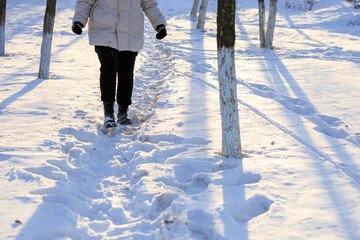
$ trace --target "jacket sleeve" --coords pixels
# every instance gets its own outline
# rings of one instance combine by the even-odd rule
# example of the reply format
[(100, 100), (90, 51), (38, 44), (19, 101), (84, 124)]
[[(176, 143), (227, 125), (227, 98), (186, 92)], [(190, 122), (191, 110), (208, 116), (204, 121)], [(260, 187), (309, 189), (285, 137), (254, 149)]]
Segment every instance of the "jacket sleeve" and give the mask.
[(141, 0), (141, 6), (143, 11), (146, 15), (147, 17), (150, 21), (154, 29), (155, 31), (157, 26), (161, 24), (162, 24), (166, 26), (166, 22), (165, 18), (161, 13), (159, 7), (158, 9), (158, 4), (156, 0)]
[(85, 27), (86, 25), (90, 16), (90, 13), (92, 8), (96, 1), (97, 0), (77, 0), (75, 9), (75, 13), (73, 19), (73, 23), (77, 21), (81, 22)]

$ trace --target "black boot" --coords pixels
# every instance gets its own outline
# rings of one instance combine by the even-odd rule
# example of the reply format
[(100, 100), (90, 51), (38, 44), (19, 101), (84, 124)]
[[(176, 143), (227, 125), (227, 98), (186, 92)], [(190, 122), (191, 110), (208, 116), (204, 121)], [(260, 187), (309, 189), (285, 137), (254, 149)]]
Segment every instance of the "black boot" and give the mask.
[(114, 113), (114, 102), (103, 102), (104, 106), (104, 116), (105, 114), (104, 121), (104, 125), (107, 129), (108, 128), (116, 127), (116, 125)]
[(127, 125), (131, 124), (131, 120), (128, 116), (127, 111), (128, 113), (128, 106), (123, 106), (119, 105), (118, 108), (119, 112), (118, 110), (118, 116), (117, 114), (118, 119), (118, 123), (122, 125)]

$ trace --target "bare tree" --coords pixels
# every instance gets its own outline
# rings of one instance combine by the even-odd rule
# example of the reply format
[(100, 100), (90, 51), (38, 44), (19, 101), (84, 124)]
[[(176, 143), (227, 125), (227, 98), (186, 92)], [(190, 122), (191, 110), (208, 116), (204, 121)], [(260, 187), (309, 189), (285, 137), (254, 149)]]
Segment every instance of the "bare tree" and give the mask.
[(204, 31), (205, 19), (207, 11), (208, 4), (208, 0), (202, 0), (199, 12), (199, 17), (197, 25), (197, 29), (199, 29), (203, 31)]
[(5, 54), (5, 27), (6, 9), (6, 0), (0, 0), (0, 56), (6, 55)]
[(352, 3), (353, 3), (353, 7), (357, 9), (359, 9), (360, 7), (360, 1), (358, 0), (353, 0)]
[(276, 17), (277, 11), (277, 0), (270, 0), (269, 15), (268, 24), (266, 33), (265, 46), (268, 48), (273, 48), (273, 39), (275, 28)]
[(193, 7), (191, 13), (191, 17), (195, 19), (199, 8), (200, 0), (194, 0)]
[(259, 29), (260, 43), (260, 47), (263, 48), (265, 47), (266, 29), (265, 26), (265, 4), (264, 0), (260, 0), (258, 1), (259, 5)]
[(270, 6), (268, 22), (266, 31), (265, 29), (265, 13), (266, 9), (265, 8), (265, 4), (264, 0), (258, 0), (259, 8), (259, 29), (260, 43), (260, 47), (264, 47), (272, 49), (273, 47), (273, 40), (275, 28), (277, 9), (277, 0), (270, 0)]
[(53, 31), (55, 19), (56, 5), (56, 0), (47, 0), (46, 10), (45, 12), (43, 30), (43, 36), (41, 50), (41, 55), (39, 72), (38, 77), (44, 79), (48, 79), (49, 77), (50, 62), (51, 56), (51, 50)]
[(221, 113), (222, 127), (222, 152), (223, 156), (241, 159), (242, 155), (241, 150), (240, 132), (238, 110), (236, 77), (234, 56), (235, 34), (235, 18), (236, 0), (218, 0), (217, 21), (217, 36), (218, 58), (218, 70), (219, 78), (220, 100)]

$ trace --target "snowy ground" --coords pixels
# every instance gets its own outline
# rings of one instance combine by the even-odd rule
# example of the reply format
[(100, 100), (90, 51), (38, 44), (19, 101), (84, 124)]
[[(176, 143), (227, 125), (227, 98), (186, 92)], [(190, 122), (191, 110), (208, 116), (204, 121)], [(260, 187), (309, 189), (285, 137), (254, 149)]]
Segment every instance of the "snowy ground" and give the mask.
[(206, 32), (199, 32), (189, 17), (192, 1), (159, 0), (160, 7), (167, 19), (169, 35), (164, 41), (157, 41), (150, 24), (146, 24), (145, 48), (139, 53), (136, 68), (136, 84), (130, 114), (135, 123), (129, 127), (119, 127), (107, 136), (101, 130), (103, 116), (98, 87), (99, 63), (86, 35), (75, 36), (70, 29), (75, 0), (58, 1), (50, 80), (37, 79), (44, 9), (44, 1), (8, 0), (7, 13), (7, 56), (0, 58), (0, 184), (2, 191), (0, 199), (0, 239), (286, 239), (360, 239), (360, 83), (360, 13), (347, 2), (339, 0), (318, 0), (311, 12), (284, 8), (284, 0), (279, 0), (279, 11), (273, 51), (258, 49), (257, 1), (246, 0), (238, 2), (236, 19), (237, 35), (236, 59), (243, 160), (226, 159), (220, 156), (221, 137), (217, 74), (216, 29), (216, 0), (210, 0), (206, 24)]

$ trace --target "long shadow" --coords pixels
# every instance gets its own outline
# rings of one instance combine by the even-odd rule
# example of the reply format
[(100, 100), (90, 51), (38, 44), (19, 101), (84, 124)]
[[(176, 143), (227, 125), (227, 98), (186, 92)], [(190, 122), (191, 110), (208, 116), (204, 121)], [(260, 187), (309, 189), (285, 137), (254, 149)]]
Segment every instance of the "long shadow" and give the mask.
[[(336, 32), (353, 36), (359, 37), (358, 31), (354, 28), (354, 34), (350, 34), (348, 30), (341, 31), (342, 28), (335, 27), (331, 29), (327, 28), (322, 28), (322, 24), (317, 24), (315, 29), (313, 24), (307, 24), (295, 23), (292, 19), (290, 14), (285, 14), (281, 16), (287, 21), (289, 26), (285, 28), (291, 28), (296, 30), (300, 35), (304, 37), (307, 41), (302, 43), (311, 47), (316, 48), (319, 52), (335, 49), (337, 47), (329, 45), (322, 41), (316, 39), (310, 36), (304, 32), (301, 28), (306, 29), (313, 29), (318, 32), (320, 27), (320, 31), (329, 31)], [(351, 60), (352, 62), (359, 63), (359, 51), (353, 50), (342, 50), (346, 56), (341, 59), (341, 56), (335, 53), (327, 56), (327, 60), (333, 61), (344, 60)], [(298, 50), (300, 54), (305, 54), (309, 50), (304, 49), (302, 50)], [(349, 21), (346, 16), (344, 16), (345, 20), (341, 22)], [(322, 23), (326, 26), (328, 27), (332, 24), (328, 24)], [(321, 32), (317, 34), (322, 34)], [(335, 26), (338, 24), (334, 24)], [(347, 29), (346, 27), (343, 29)], [(332, 40), (335, 41), (337, 40)]]
[[(347, 27), (339, 27), (339, 25), (344, 25), (346, 24), (351, 25), (351, 21), (350, 23), (351, 16), (354, 21), (358, 20), (356, 15), (357, 10), (349, 6), (346, 6), (346, 1), (339, 1), (337, 4), (338, 6), (326, 9), (326, 7), (322, 7), (323, 9), (316, 14), (318, 18), (316, 20), (316, 28), (326, 30), (330, 30), (333, 32), (355, 36), (359, 36), (359, 32), (356, 25), (354, 25), (354, 30), (352, 33), (347, 31)], [(301, 27), (305, 29), (310, 29), (314, 27), (314, 23), (310, 22), (308, 23), (300, 23)], [(321, 8), (317, 9), (317, 4), (315, 4), (313, 9), (309, 12), (320, 10)], [(291, 9), (289, 9), (286, 15), (290, 15), (295, 12)], [(300, 15), (305, 13), (300, 11)], [(333, 5), (330, 2), (329, 5)], [(332, 16), (331, 18), (327, 16)]]
[[(290, 95), (282, 79), (284, 78), (298, 98), (311, 103), (305, 93), (275, 52), (263, 51), (266, 66), (263, 70), (270, 72), (272, 79), (276, 85), (281, 87), (285, 93), (284, 95)], [(328, 175), (326, 171), (326, 166), (318, 163), (314, 163), (313, 166), (322, 178), (322, 184), (327, 191), (327, 193), (336, 211), (341, 227), (344, 231), (348, 239), (352, 239), (354, 233), (349, 228), (349, 226), (353, 227), (356, 226), (356, 221), (350, 216), (346, 214), (346, 209), (342, 203), (344, 197), (340, 195), (336, 189), (336, 184)], [(298, 132), (300, 132), (302, 137), (306, 139), (308, 146), (316, 146), (312, 139), (311, 135), (307, 130), (306, 126), (302, 124), (303, 120), (300, 115), (294, 114), (289, 120), (296, 123)], [(348, 161), (354, 162), (350, 154), (343, 148), (339, 149), (342, 146), (338, 139), (328, 139), (329, 143), (332, 147), (338, 149), (337, 155), (339, 159), (348, 158)], [(237, 19), (237, 25), (242, 33), (247, 31), (241, 23), (240, 19)], [(259, 48), (255, 44), (251, 44), (250, 48)], [(313, 159), (314, 157), (309, 152), (309, 158)], [(274, 84), (269, 80), (268, 78), (269, 83)], [(270, 56), (270, 60), (266, 59)], [(248, 39), (250, 44), (251, 39)], [(286, 113), (285, 116), (290, 116)]]
[[(234, 188), (230, 187), (223, 186), (223, 197), (224, 207), (227, 211), (231, 211), (231, 207), (236, 205), (245, 203), (246, 197), (245, 185), (238, 185), (236, 188), (236, 193), (234, 192)], [(233, 228), (227, 224), (224, 224), (224, 235), (225, 239), (235, 239), (230, 237), (236, 235), (236, 239), (241, 240), (249, 240), (248, 221), (249, 219), (244, 219), (244, 221), (238, 221), (234, 218), (229, 222), (233, 221), (237, 222), (238, 226), (237, 233), (240, 232), (240, 236), (233, 232)], [(243, 165), (243, 160), (237, 160), (237, 172), (240, 176), (244, 176)], [(228, 176), (226, 170), (224, 170), (222, 176), (225, 181)], [(222, 218), (224, 223), (229, 221), (228, 217), (223, 215)], [(234, 194), (237, 197), (234, 200)], [(239, 215), (238, 217), (242, 218), (244, 217)], [(244, 214), (244, 212), (241, 213)]]
[(324, 43), (320, 41), (316, 40), (312, 38), (308, 35), (302, 30), (298, 27), (296, 25), (289, 15), (284, 14), (286, 15), (281, 15), (285, 18), (289, 25), (290, 26), (296, 30), (299, 34), (304, 36), (307, 40), (315, 42), (320, 46), (324, 46), (328, 47), (329, 46)]
[[(316, 108), (307, 97), (305, 93), (286, 67), (276, 53), (272, 51), (272, 52), (268, 53), (271, 57), (272, 60), (266, 60), (266, 63), (272, 75), (272, 78), (278, 86), (282, 86), (282, 89), (284, 89), (285, 95), (289, 95), (289, 93), (286, 89), (286, 87), (282, 79), (286, 81), (297, 98), (302, 100), (310, 104), (311, 108), (314, 109), (318, 116), (320, 113), (316, 109)], [(343, 148), (338, 148), (343, 144), (336, 138), (332, 137), (332, 140), (328, 139), (329, 144), (330, 144), (332, 149), (337, 149), (336, 154), (338, 157), (338, 159), (346, 159), (346, 163), (351, 164), (353, 169), (358, 173), (359, 171), (358, 166), (357, 168), (356, 163), (351, 155)]]
[[(20, 98), (33, 90), (44, 81), (47, 79), (43, 79), (37, 78), (28, 83), (27, 84), (24, 88), (5, 99), (1, 102), (0, 103), (0, 113), (11, 104)], [(63, 47), (58, 49), (52, 53), (53, 56), (65, 50), (78, 41), (85, 36), (81, 36), (83, 37), (78, 37), (73, 40), (68, 44), (67, 44)], [(32, 63), (28, 65), (17, 70), (19, 73), (28, 68), (31, 66), (35, 65), (35, 63)], [(14, 74), (10, 73), (7, 75), (11, 76)]]
[[(22, 34), (26, 34), (40, 36), (42, 35), (42, 30), (45, 11), (46, 3), (45, 1), (24, 1), (19, 3), (19, 1), (8, 1), (6, 8), (7, 13), (6, 22), (6, 41), (11, 40), (15, 35)], [(56, 15), (59, 15), (59, 13), (68, 9), (74, 9), (75, 4), (64, 7), (63, 4), (57, 4), (56, 11)], [(31, 11), (23, 11), (23, 9), (31, 9)], [(23, 14), (19, 16), (18, 14)], [(71, 21), (68, 22), (71, 24)], [(56, 18), (55, 23), (56, 25)]]
[[(190, 51), (191, 51), (190, 61), (192, 65), (191, 68), (192, 79), (189, 84), (188, 107), (189, 111), (199, 114), (199, 109), (196, 108), (196, 104), (208, 104), (207, 95), (208, 87), (218, 91), (216, 87), (211, 83), (207, 74), (208, 72), (213, 70), (211, 66), (206, 63), (207, 57), (205, 53), (210, 53), (205, 47), (204, 44), (206, 34), (210, 34), (212, 33), (200, 32), (196, 28), (195, 22), (192, 22), (190, 35), (191, 47)], [(221, 218), (224, 225), (224, 239), (234, 239), (234, 235), (236, 235), (236, 239), (243, 240), (248, 240), (248, 225), (246, 221), (240, 223), (231, 218), (228, 213), (225, 211), (220, 213)], [(245, 202), (245, 189), (244, 185), (240, 185), (235, 188), (231, 187), (222, 186), (223, 190), (222, 192), (223, 206), (226, 210), (239, 203)], [(209, 120), (206, 112), (201, 112), (200, 116), (195, 116), (200, 119), (200, 124), (205, 124), (202, 134), (202, 137), (209, 137), (209, 133), (206, 132), (209, 130), (208, 124)], [(237, 174), (244, 175), (243, 170), (242, 161), (236, 161), (237, 169)], [(229, 177), (225, 168), (223, 174), (224, 181)], [(204, 111), (214, 111), (208, 107)], [(186, 130), (191, 136), (191, 129)], [(204, 89), (199, 91), (199, 87)], [(235, 223), (236, 227), (231, 223)], [(241, 235), (237, 235), (240, 231)], [(225, 165), (229, 162), (224, 162)], [(209, 54), (214, 54), (213, 52)], [(210, 230), (211, 226), (209, 226)]]
[(7, 98), (0, 103), (0, 113), (11, 104), (26, 94), (32, 91), (33, 90), (44, 81), (44, 79), (40, 79), (38, 78), (34, 80), (33, 80), (30, 82), (22, 89), (16, 93)]
[[(324, 186), (325, 186), (329, 189), (328, 194), (334, 206), (337, 210), (337, 214), (339, 218), (342, 223), (342, 227), (345, 231), (347, 235), (348, 239), (352, 239), (354, 233), (347, 231), (349, 226), (355, 226), (356, 222), (351, 217), (344, 214), (346, 211), (342, 204), (338, 204), (343, 200), (343, 197), (337, 193), (336, 189), (336, 183), (330, 178), (326, 172), (325, 166), (318, 164), (313, 165), (318, 168), (319, 175), (323, 177), (322, 181)], [(304, 100), (309, 103), (311, 103), (304, 92), (290, 73), (286, 67), (278, 57), (275, 52), (271, 52), (271, 57), (277, 60), (266, 60), (269, 70), (274, 70), (270, 72), (273, 76), (273, 78), (279, 85), (283, 85), (283, 89), (287, 89), (286, 88), (282, 79), (284, 79), (289, 85), (293, 91), (294, 94), (300, 99)], [(355, 172), (359, 172), (356, 166), (353, 158), (342, 146), (339, 140), (335, 138), (330, 139), (326, 138), (332, 149), (338, 149), (335, 153), (338, 159), (345, 159), (349, 162), (351, 162), (352, 168), (355, 169)], [(311, 135), (306, 129), (304, 125), (301, 126), (302, 120), (300, 116), (296, 116), (295, 121), (301, 133), (311, 145), (316, 146), (316, 143), (311, 140)], [(273, 71), (276, 69), (278, 71)]]
[[(191, 65), (191, 73), (190, 77), (200, 78), (207, 82), (207, 70), (205, 66), (206, 64), (206, 59), (204, 45), (204, 34), (195, 28), (195, 22), (191, 21), (190, 39), (190, 43), (191, 47), (189, 54), (189, 61)], [(197, 115), (201, 115), (204, 117), (200, 118), (197, 117), (201, 126), (204, 122), (207, 126), (208, 119), (208, 115), (206, 112), (200, 113), (198, 111), (197, 105), (207, 104), (206, 88), (203, 89), (203, 91), (199, 91), (199, 84), (195, 81), (189, 80), (189, 85), (188, 104), (187, 108), (189, 112), (194, 113)], [(184, 127), (190, 135), (194, 129), (186, 129), (191, 125), (189, 124)], [(204, 137), (209, 137), (206, 126), (203, 130)], [(209, 110), (205, 108), (205, 111)]]
[[(3, 112), (5, 108), (6, 108), (17, 100), (33, 90), (38, 86), (45, 80), (41, 79), (37, 78), (38, 79), (35, 79), (30, 82), (24, 87), (19, 91), (13, 94), (0, 102), (0, 113)], [(71, 45), (80, 40), (80, 38), (78, 37), (68, 44), (63, 47), (58, 49), (57, 51), (53, 51), (51, 55), (55, 55), (69, 47)], [(18, 69), (16, 69), (16, 71), (21, 73), (28, 69), (38, 63), (37, 62), (33, 62), (29, 64)], [(7, 11), (11, 11), (13, 8), (17, 7), (19, 3), (13, 3), (9, 2), (7, 6)], [(31, 6), (35, 6), (46, 5), (46, 3), (42, 2), (41, 4), (39, 0), (39, 2), (31, 3)], [(7, 76), (12, 76), (13, 78), (14, 74), (12, 73), (8, 73), (10, 74), (4, 74), (3, 76), (6, 80)], [(31, 19), (27, 21), (33, 21), (31, 22), (36, 23), (38, 22), (31, 18)], [(43, 20), (43, 17), (36, 18), (36, 20)], [(23, 32), (21, 31), (15, 28), (16, 32)], [(30, 4), (26, 2), (25, 2), (22, 4)], [(36, 75), (35, 73), (33, 74), (29, 74), (32, 75)], [(40, 49), (39, 47), (39, 51), (40, 53)], [(24, 25), (23, 23), (22, 26)], [(25, 74), (20, 74), (23, 75)]]

